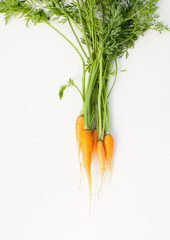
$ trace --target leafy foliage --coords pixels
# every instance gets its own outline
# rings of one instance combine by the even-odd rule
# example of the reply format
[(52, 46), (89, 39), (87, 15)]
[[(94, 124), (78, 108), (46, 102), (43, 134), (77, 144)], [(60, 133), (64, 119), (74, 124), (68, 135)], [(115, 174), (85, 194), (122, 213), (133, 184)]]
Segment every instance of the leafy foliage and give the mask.
[(73, 80), (69, 79), (68, 83), (62, 86), (61, 87), (59, 93), (59, 95), (60, 101), (63, 97), (64, 91), (65, 91), (67, 87), (73, 86), (74, 84)]
[[(157, 13), (157, 6), (158, 0), (91, 0), (81, 0), (80, 10), (86, 36), (83, 36), (82, 41), (85, 43), (84, 39), (87, 38), (91, 48), (97, 48), (94, 46), (104, 46), (106, 56), (112, 56), (116, 54), (121, 57), (128, 49), (134, 46), (134, 41), (138, 39), (139, 35), (143, 35), (146, 30), (151, 29), (161, 31), (169, 28), (162, 23), (156, 20), (160, 17)], [(5, 14), (5, 21), (7, 22), (11, 16), (15, 16), (20, 14), (20, 17), (24, 17), (27, 23), (31, 21), (35, 24), (42, 22), (51, 20), (60, 22), (61, 23), (65, 23), (69, 18), (73, 21), (82, 29), (79, 13), (78, 5), (79, 1), (72, 1), (67, 5), (64, 0), (0, 0), (0, 12)]]
[(45, 12), (43, 8), (39, 8), (36, 4), (35, 6), (36, 1), (25, 1), (11, 0), (7, 0), (5, 1), (1, 1), (0, 4), (0, 13), (4, 13), (5, 14), (5, 18), (6, 24), (12, 16), (18, 16), (16, 15), (20, 14), (20, 17), (24, 17), (24, 20), (25, 18), (27, 24), (31, 21), (35, 24), (46, 21), (50, 20), (49, 19), (48, 15)]
[(71, 78), (70, 78), (67, 84), (66, 84), (62, 86), (61, 87), (59, 91), (59, 96), (60, 100), (62, 100), (64, 92), (66, 89), (67, 88), (71, 86), (75, 87), (77, 89), (81, 96), (82, 96), (81, 91), (80, 90)]
[[(77, 52), (81, 58), (83, 65), (82, 93), (70, 78), (67, 84), (61, 87), (59, 94), (60, 99), (62, 99), (65, 89), (70, 86), (75, 86), (83, 98), (83, 111), (85, 119), (85, 127), (88, 129), (91, 125), (92, 120), (97, 113), (91, 109), (97, 109), (91, 106), (94, 104), (93, 95), (97, 93), (95, 100), (99, 106), (103, 106), (97, 111), (99, 116), (96, 121), (101, 126), (101, 111), (103, 111), (103, 126), (107, 125), (104, 119), (109, 119), (108, 108), (107, 91), (110, 93), (113, 87), (108, 91), (108, 86), (109, 76), (116, 71), (112, 71), (113, 66), (117, 58), (124, 56), (128, 57), (128, 50), (134, 47), (135, 41), (149, 29), (158, 30), (160, 33), (164, 30), (169, 30), (168, 26), (164, 25), (163, 22), (159, 21), (159, 16), (157, 12), (159, 0), (73, 0), (68, 3), (64, 0), (0, 0), (0, 13), (3, 13), (6, 23), (13, 16), (19, 15), (20, 18), (24, 18), (27, 25), (30, 21), (34, 24), (45, 22), (69, 42)], [(85, 62), (80, 52), (70, 40), (68, 39), (51, 24), (56, 21), (63, 24), (67, 22), (69, 25), (87, 61), (85, 66)], [(89, 71), (89, 78), (86, 88), (85, 85), (85, 75), (86, 71)], [(74, 30), (73, 25), (80, 31), (81, 37), (79, 38)], [(82, 46), (85, 44), (88, 52), (88, 55)], [(100, 90), (95, 91), (96, 85)]]

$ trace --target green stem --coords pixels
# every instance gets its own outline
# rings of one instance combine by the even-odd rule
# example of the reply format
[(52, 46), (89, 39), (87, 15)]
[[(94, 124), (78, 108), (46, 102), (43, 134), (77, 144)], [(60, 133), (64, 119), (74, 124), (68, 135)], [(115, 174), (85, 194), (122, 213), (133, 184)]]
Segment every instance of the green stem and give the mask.
[(97, 113), (96, 115), (97, 111), (97, 107), (98, 95), (98, 82), (96, 82), (94, 89), (93, 103), (92, 108), (93, 108), (94, 122), (97, 129)]
[[(70, 17), (70, 15), (64, 10), (66, 9), (61, 8), (61, 6), (54, 0), (52, 0), (55, 5), (64, 13), (68, 20), (69, 18), (72, 22), (80, 32), (82, 32), (81, 28), (78, 26), (74, 19)], [(64, 5), (63, 6), (64, 8)]]
[(110, 90), (107, 97), (108, 99), (110, 95), (114, 86), (117, 79), (118, 68), (117, 64), (117, 60), (115, 57), (115, 63), (116, 69), (114, 81)]
[(96, 81), (98, 77), (98, 71), (99, 63), (96, 59), (95, 61), (91, 68), (89, 76), (88, 83), (86, 91), (85, 101), (84, 108), (84, 128), (86, 129), (90, 129), (91, 125), (90, 126), (91, 120), (91, 116), (90, 112), (91, 108), (90, 104), (93, 91)]
[(85, 62), (81, 54), (74, 44), (63, 34), (51, 24), (47, 21), (44, 22), (47, 24), (53, 29), (60, 35), (73, 47), (80, 57), (83, 63), (85, 64)]
[(107, 122), (105, 130), (107, 135), (110, 134), (110, 117), (109, 112), (108, 101), (106, 97), (106, 112), (107, 118)]
[(110, 134), (110, 117), (109, 112), (108, 101), (107, 92), (108, 90), (109, 76), (108, 77), (106, 87), (104, 95), (105, 99), (105, 109), (106, 113), (105, 124), (105, 132), (106, 134)]
[(106, 122), (107, 115), (107, 111), (106, 106), (107, 102), (105, 100), (105, 90), (102, 95), (102, 100), (103, 114), (103, 125), (102, 132), (102, 136), (104, 136), (105, 129), (107, 128), (107, 123), (106, 125), (107, 120)]
[[(79, 39), (71, 23), (69, 19), (68, 18), (68, 22), (73, 33), (78, 43), (84, 54), (87, 59), (88, 59), (88, 57)], [(85, 66), (83, 63), (83, 70), (82, 85), (82, 91), (83, 99), (83, 103), (84, 105), (85, 95)]]
[(87, 87), (86, 93), (87, 91), (89, 96), (89, 92), (91, 93), (94, 87), (95, 83), (95, 81), (93, 81), (94, 78), (97, 72), (100, 61), (100, 59), (103, 53), (103, 49), (102, 47), (99, 51), (97, 58), (95, 59), (92, 65), (90, 73), (88, 82)]
[(95, 5), (94, 0), (91, 2), (91, 7), (92, 9), (91, 14), (92, 28), (92, 33), (93, 45), (94, 53), (97, 49), (97, 38), (96, 29), (95, 14)]
[(69, 19), (68, 18), (68, 22), (73, 33), (82, 51), (86, 58), (87, 60), (88, 58), (88, 57), (79, 39), (71, 23)]
[(90, 77), (89, 75), (88, 84), (89, 82), (92, 83), (88, 86), (91, 86), (86, 91), (85, 106), (84, 123), (85, 129), (90, 129), (91, 125), (90, 126), (91, 119), (90, 121), (91, 117), (91, 113), (90, 115), (91, 110), (91, 106), (90, 104), (94, 86), (98, 76), (98, 65), (95, 61), (95, 64), (91, 70)]
[(85, 101), (84, 108), (84, 128), (86, 129), (90, 129), (91, 125), (90, 126), (91, 118), (90, 110), (91, 108), (91, 101), (92, 95), (94, 91), (95, 84), (99, 74), (99, 70), (100, 60), (102, 57), (103, 52), (103, 48), (102, 47), (99, 51), (99, 52), (96, 59), (94, 61), (90, 70), (90, 72), (87, 86), (86, 91)]
[(76, 84), (72, 84), (72, 86), (73, 86), (77, 89), (80, 94), (83, 100), (83, 96), (82, 93)]
[[(81, 0), (81, 3), (86, 15), (86, 25), (88, 29), (90, 35), (92, 31), (91, 28), (90, 20), (89, 9), (87, 7), (87, 1), (85, 4), (84, 0)], [(89, 41), (89, 45), (91, 48), (91, 42), (89, 38), (87, 38), (88, 43)]]
[(107, 73), (109, 72), (108, 69), (110, 70), (108, 64), (109, 64), (109, 60), (106, 60), (105, 70), (104, 72), (103, 79), (103, 83), (107, 82), (106, 83), (106, 85), (103, 90), (102, 99), (103, 107), (104, 111), (103, 116), (103, 127), (102, 134), (104, 137), (104, 133), (107, 126), (107, 120), (106, 122), (107, 116), (107, 111), (106, 106), (108, 101), (107, 100), (107, 87), (108, 87), (107, 83), (109, 80), (106, 82), (107, 79), (106, 78)]
[(82, 89), (83, 103), (83, 107), (84, 109), (85, 95), (85, 64), (83, 64), (83, 70), (82, 83)]
[(79, 13), (80, 20), (83, 32), (86, 44), (89, 54), (89, 55), (92, 60), (92, 56), (88, 42), (85, 30), (84, 23), (82, 16), (81, 11), (79, 0), (77, 0), (77, 4)]
[(149, 2), (148, 1), (144, 7), (143, 7), (138, 11), (134, 14), (124, 20), (123, 22), (125, 22), (131, 19), (137, 15), (149, 5), (150, 1)]
[(101, 103), (102, 97), (103, 81), (103, 76), (102, 78), (103, 70), (103, 65), (102, 60), (103, 60), (101, 57), (100, 62), (100, 68), (99, 83), (99, 87), (98, 102), (98, 119), (99, 117), (98, 124), (99, 122), (98, 131), (98, 136), (99, 140), (103, 140), (102, 129), (102, 101)]
[(63, 34), (51, 24), (47, 21), (44, 22), (47, 24), (61, 36), (73, 47), (80, 57), (82, 61), (83, 66), (83, 70), (82, 85), (82, 91), (83, 101), (84, 103), (85, 97), (85, 62), (81, 54), (74, 44)]
[(94, 33), (94, 23), (93, 19), (94, 15), (93, 17), (94, 4), (92, 0), (91, 2), (91, 12), (90, 10), (91, 16), (91, 24), (92, 28), (91, 26), (92, 31), (91, 36), (92, 34), (93, 49), (95, 48), (95, 44)]
[(113, 67), (114, 61), (111, 59), (106, 62), (106, 66), (104, 75), (106, 76), (104, 76), (105, 82), (105, 88), (103, 89), (103, 93), (102, 97), (104, 113), (103, 120), (103, 132), (102, 132), (104, 136), (104, 132), (106, 134), (110, 134), (110, 119), (108, 103), (108, 99), (107, 95), (109, 82), (109, 77)]

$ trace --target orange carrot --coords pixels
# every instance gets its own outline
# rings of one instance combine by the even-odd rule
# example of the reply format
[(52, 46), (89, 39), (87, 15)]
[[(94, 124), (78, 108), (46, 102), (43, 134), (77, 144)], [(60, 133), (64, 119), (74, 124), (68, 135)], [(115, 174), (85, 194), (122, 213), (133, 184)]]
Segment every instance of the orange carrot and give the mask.
[(98, 129), (94, 129), (93, 132), (93, 151), (92, 158), (96, 152), (97, 148), (98, 135), (97, 130)]
[(101, 182), (98, 193), (99, 193), (100, 189), (102, 185), (104, 176), (105, 168), (105, 153), (103, 141), (98, 141), (97, 144), (97, 155), (100, 169), (101, 181)]
[(91, 160), (93, 149), (93, 138), (91, 130), (83, 130), (81, 136), (81, 142), (82, 156), (84, 161), (84, 165), (88, 181), (90, 192), (90, 197), (92, 196), (91, 185)]
[(84, 128), (84, 116), (79, 116), (78, 118), (77, 116), (76, 122), (76, 126), (75, 124), (76, 130), (76, 138), (77, 144), (78, 154), (79, 164), (81, 169), (80, 150), (81, 152), (81, 134)]
[(104, 143), (105, 153), (107, 165), (111, 176), (111, 162), (113, 155), (114, 142), (113, 137), (109, 134), (107, 135), (105, 135), (104, 138)]

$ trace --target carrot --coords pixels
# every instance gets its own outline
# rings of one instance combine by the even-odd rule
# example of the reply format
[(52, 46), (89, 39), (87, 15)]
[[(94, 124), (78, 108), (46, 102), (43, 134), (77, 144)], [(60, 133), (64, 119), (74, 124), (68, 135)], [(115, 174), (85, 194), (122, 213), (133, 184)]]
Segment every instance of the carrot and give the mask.
[(111, 176), (111, 162), (113, 155), (114, 141), (113, 137), (109, 134), (107, 135), (105, 135), (104, 138), (104, 143), (105, 153), (107, 165)]
[(81, 169), (81, 164), (82, 164), (80, 159), (81, 143), (81, 134), (84, 128), (84, 116), (78, 116), (76, 120), (76, 126), (75, 124), (76, 132), (76, 139), (77, 143), (78, 155), (79, 163)]
[(100, 190), (102, 185), (104, 176), (105, 168), (105, 153), (103, 141), (99, 140), (97, 143), (97, 155), (100, 169), (101, 181), (100, 186), (98, 192), (98, 194)]
[(81, 143), (82, 155), (84, 163), (84, 165), (88, 181), (90, 193), (90, 197), (92, 196), (91, 185), (91, 161), (93, 149), (93, 136), (91, 130), (83, 130), (81, 136)]
[(96, 152), (97, 148), (98, 135), (97, 130), (98, 129), (94, 129), (93, 132), (93, 151), (92, 158)]

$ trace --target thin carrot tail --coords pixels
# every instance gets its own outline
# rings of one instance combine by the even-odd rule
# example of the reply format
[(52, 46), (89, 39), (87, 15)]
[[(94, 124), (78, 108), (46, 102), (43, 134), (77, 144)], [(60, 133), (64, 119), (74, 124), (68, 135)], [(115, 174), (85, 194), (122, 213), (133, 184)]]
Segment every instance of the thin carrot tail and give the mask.
[(82, 171), (82, 166), (83, 160), (81, 156), (81, 148), (78, 153), (79, 167), (80, 165), (80, 171)]
[(101, 175), (101, 179), (99, 188), (97, 194), (98, 198), (99, 196), (99, 195), (103, 182), (104, 176), (104, 172), (103, 172), (99, 175)]
[(80, 157), (80, 153), (78, 153), (78, 157), (80, 170), (81, 172), (81, 163), (82, 165)]
[(82, 182), (82, 163), (80, 167), (80, 171), (79, 182), (78, 188), (79, 190)]
[[(80, 153), (80, 149), (78, 149), (78, 155), (79, 165), (81, 168), (81, 164)], [(78, 147), (77, 146), (77, 148), (78, 148)]]
[[(88, 182), (90, 193), (90, 199), (92, 197), (92, 193), (91, 182), (91, 177), (88, 177)], [(86, 166), (85, 167), (85, 171), (87, 176), (91, 176), (91, 174), (90, 167)]]
[(109, 171), (109, 178), (108, 183), (110, 186), (111, 178), (111, 171)]
[(100, 168), (100, 172), (101, 178), (100, 186), (98, 192), (97, 196), (98, 195), (99, 197), (99, 194), (101, 187), (103, 183), (104, 174), (105, 170), (105, 152), (104, 148), (103, 141), (98, 141), (97, 146), (97, 155)]
[(109, 172), (109, 179), (111, 176), (111, 160), (110, 160), (106, 162), (108, 163), (107, 164)]
[(89, 221), (91, 221), (91, 197), (90, 195), (89, 202)]

